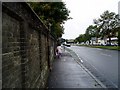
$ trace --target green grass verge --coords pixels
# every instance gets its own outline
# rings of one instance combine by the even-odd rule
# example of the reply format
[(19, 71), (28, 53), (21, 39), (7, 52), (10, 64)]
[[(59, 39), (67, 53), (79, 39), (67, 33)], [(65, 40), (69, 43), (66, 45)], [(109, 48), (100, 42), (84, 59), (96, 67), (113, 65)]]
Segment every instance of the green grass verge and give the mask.
[(99, 48), (106, 49), (115, 50), (119, 50), (118, 46), (91, 46), (94, 48)]
[(120, 47), (118, 46), (97, 46), (85, 45), (78, 45), (81, 46), (85, 46), (95, 48), (99, 48), (112, 50), (120, 50)]

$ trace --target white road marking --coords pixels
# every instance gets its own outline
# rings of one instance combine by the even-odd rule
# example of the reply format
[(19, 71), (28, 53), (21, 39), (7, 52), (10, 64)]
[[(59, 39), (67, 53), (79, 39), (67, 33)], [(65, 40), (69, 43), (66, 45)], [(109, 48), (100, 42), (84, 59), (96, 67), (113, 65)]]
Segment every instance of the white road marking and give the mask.
[(83, 60), (81, 58), (81, 63), (83, 63)]
[(112, 56), (107, 54), (101, 53), (101, 55), (112, 57)]
[(103, 49), (97, 48), (97, 50), (101, 50)]
[(79, 57), (80, 56), (76, 53), (81, 62), (82, 64), (83, 62), (83, 60)]

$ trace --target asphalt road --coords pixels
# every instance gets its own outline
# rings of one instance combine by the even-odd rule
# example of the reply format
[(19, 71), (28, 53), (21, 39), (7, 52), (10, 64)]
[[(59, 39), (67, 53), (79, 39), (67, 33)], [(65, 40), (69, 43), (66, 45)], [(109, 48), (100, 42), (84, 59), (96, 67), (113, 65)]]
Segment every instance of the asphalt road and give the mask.
[[(97, 48), (93, 48), (78, 46), (73, 46), (69, 47), (71, 49), (79, 56), (80, 60), (81, 63), (91, 71), (91, 73), (95, 74), (101, 81), (107, 85), (109, 86), (107, 87), (114, 87), (113, 86), (116, 87), (117, 89), (118, 85), (118, 51), (112, 50), (103, 49)], [(112, 86), (110, 85), (114, 85)]]

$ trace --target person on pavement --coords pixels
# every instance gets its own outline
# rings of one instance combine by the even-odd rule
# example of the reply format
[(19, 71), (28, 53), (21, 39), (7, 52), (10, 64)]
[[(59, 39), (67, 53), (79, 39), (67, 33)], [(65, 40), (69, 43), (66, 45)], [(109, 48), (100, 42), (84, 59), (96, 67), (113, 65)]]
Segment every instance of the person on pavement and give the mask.
[(56, 50), (56, 54), (58, 58), (60, 58), (62, 53), (62, 48), (60, 44), (59, 43)]

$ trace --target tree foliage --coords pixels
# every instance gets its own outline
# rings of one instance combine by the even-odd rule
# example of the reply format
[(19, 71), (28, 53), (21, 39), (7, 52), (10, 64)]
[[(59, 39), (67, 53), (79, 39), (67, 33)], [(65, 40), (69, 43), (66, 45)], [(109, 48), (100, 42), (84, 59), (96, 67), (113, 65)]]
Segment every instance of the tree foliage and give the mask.
[(85, 35), (87, 40), (90, 42), (91, 37), (96, 37), (97, 33), (97, 27), (92, 25), (90, 25), (86, 30)]
[[(100, 18), (96, 19), (93, 20), (94, 24), (93, 25), (89, 25), (86, 30), (85, 34), (82, 34), (74, 40), (82, 42), (80, 41), (89, 41), (89, 43), (92, 37), (101, 38), (109, 38), (109, 45), (111, 42), (111, 37), (117, 37), (119, 36), (115, 33), (119, 33), (118, 32), (120, 28), (120, 21), (117, 13), (116, 15), (114, 12), (109, 12), (108, 10), (106, 11), (101, 15), (100, 14)], [(83, 38), (84, 35), (84, 40)]]
[(49, 27), (50, 24), (51, 26), (51, 31), (54, 35), (54, 36), (58, 38), (61, 37), (64, 32), (64, 29), (62, 25), (63, 24), (65, 23), (63, 22), (71, 18), (69, 16), (70, 11), (66, 8), (66, 5), (62, 2), (32, 2), (28, 4), (30, 4), (30, 5), (40, 18), (45, 24), (45, 25)]
[(80, 34), (75, 40), (75, 42), (80, 42), (78, 43), (84, 42), (88, 39), (86, 38), (85, 34)]
[(109, 38), (109, 44), (111, 41), (111, 37), (112, 37), (116, 36), (116, 32), (118, 32), (118, 29), (115, 28), (118, 28), (120, 25), (119, 24), (119, 20), (118, 15), (113, 12), (109, 12), (108, 10), (106, 11), (101, 15), (100, 16), (100, 17), (97, 21), (97, 23), (95, 23), (99, 28), (99, 33), (102, 38), (107, 37), (105, 38)]

